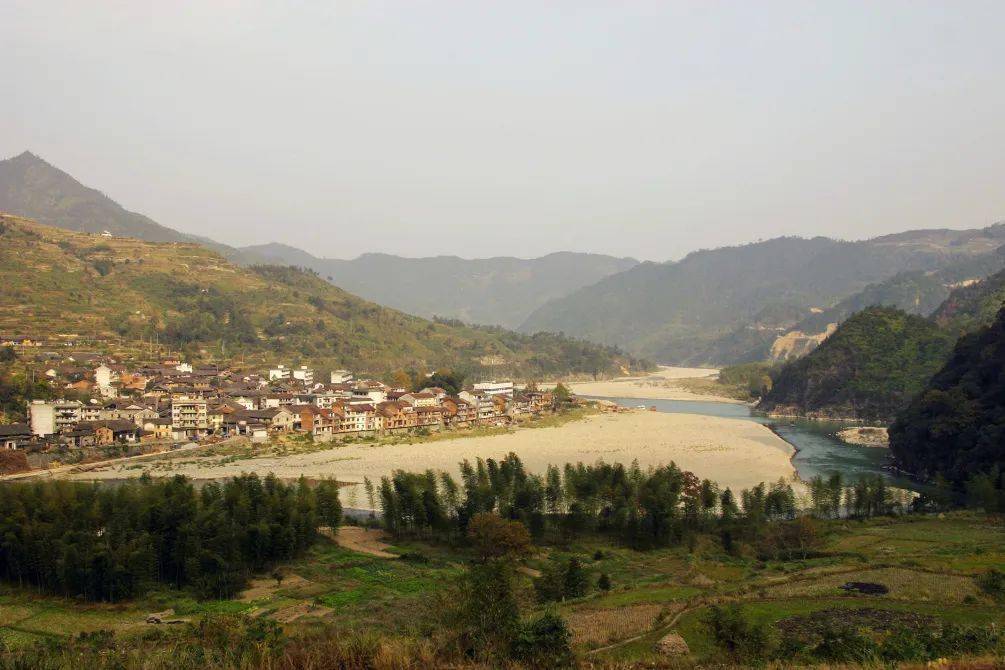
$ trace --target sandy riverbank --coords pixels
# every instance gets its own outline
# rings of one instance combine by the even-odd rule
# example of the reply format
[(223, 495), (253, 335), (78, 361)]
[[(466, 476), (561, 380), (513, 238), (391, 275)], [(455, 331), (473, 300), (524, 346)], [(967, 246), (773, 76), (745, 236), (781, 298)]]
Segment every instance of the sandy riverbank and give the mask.
[[(281, 477), (335, 477), (341, 481), (362, 482), (365, 475), (374, 481), (398, 468), (416, 472), (431, 469), (456, 473), (461, 459), (501, 458), (511, 451), (517, 453), (531, 472), (542, 473), (549, 464), (583, 461), (630, 462), (637, 458), (642, 467), (675, 462), (681, 467), (737, 490), (760, 483), (793, 478), (792, 447), (765, 427), (750, 421), (698, 415), (639, 411), (627, 413), (595, 415), (556, 427), (520, 429), (503, 435), (467, 437), (416, 444), (378, 446), (362, 444), (350, 444), (316, 452), (280, 457), (262, 457), (221, 463), (220, 457), (203, 457), (179, 460), (169, 469), (150, 461), (153, 476), (183, 474), (196, 479), (219, 479), (253, 471), (262, 474), (272, 472)], [(87, 480), (139, 477), (147, 468), (120, 469), (114, 466), (83, 473), (67, 474), (69, 478)], [(343, 500), (350, 506), (366, 506), (363, 492), (346, 493), (355, 500)]]
[(653, 399), (724, 402), (735, 403), (740, 401), (723, 396), (699, 394), (680, 385), (678, 380), (715, 377), (719, 370), (708, 368), (685, 368), (661, 366), (658, 371), (644, 377), (628, 377), (604, 381), (575, 383), (569, 384), (570, 390), (579, 395), (597, 397), (642, 399)]

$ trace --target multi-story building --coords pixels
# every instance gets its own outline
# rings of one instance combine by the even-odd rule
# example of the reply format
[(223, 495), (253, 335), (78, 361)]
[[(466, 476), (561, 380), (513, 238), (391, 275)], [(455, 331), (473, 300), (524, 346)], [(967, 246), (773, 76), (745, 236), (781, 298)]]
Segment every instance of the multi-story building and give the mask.
[(306, 366), (301, 366), (297, 369), (292, 369), (292, 378), (298, 380), (307, 385), (313, 385), (314, 381), (314, 370)]
[(343, 384), (352, 382), (354, 377), (353, 373), (347, 370), (331, 370), (330, 377), (330, 384)]
[(85, 406), (80, 401), (70, 400), (57, 400), (53, 401), (33, 400), (28, 404), (28, 411), (32, 433), (39, 436), (44, 436), (54, 434), (70, 428), (84, 419), (84, 412)]
[(208, 405), (206, 399), (183, 396), (171, 399), (171, 408), (172, 427), (176, 435), (184, 435), (184, 437), (191, 437), (205, 435), (209, 429)]

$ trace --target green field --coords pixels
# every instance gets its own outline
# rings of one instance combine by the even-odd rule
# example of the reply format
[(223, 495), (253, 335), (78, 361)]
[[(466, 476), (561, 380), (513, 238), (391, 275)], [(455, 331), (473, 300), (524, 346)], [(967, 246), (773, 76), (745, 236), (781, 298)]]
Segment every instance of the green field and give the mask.
[[(962, 624), (1005, 624), (1005, 608), (980, 589), (975, 578), (990, 568), (1005, 569), (1005, 528), (1000, 519), (961, 511), (947, 515), (826, 522), (823, 548), (808, 560), (770, 561), (727, 556), (708, 539), (690, 549), (682, 547), (642, 552), (615, 546), (601, 539), (545, 547), (525, 564), (519, 597), (531, 609), (536, 609), (531, 581), (535, 569), (556, 558), (578, 556), (590, 573), (591, 591), (586, 597), (560, 603), (557, 609), (568, 620), (577, 654), (598, 664), (657, 662), (656, 641), (672, 630), (681, 634), (689, 645), (692, 663), (712, 659), (717, 651), (704, 621), (710, 604), (738, 602), (751, 620), (776, 624), (798, 615), (835, 610), (839, 618), (855, 621), (862, 611), (879, 611), (894, 619), (907, 613)], [(116, 605), (88, 604), (39, 595), (8, 587), (0, 593), (0, 636), (9, 648), (88, 631), (109, 630), (120, 636), (138, 636), (153, 626), (144, 622), (147, 613), (173, 609), (177, 618), (194, 621), (209, 613), (239, 614), (275, 619), (291, 633), (322, 629), (361, 630), (394, 637), (423, 638), (436, 627), (439, 607), (463, 574), (470, 555), (456, 548), (413, 540), (393, 545), (391, 551), (411, 558), (388, 560), (350, 551), (324, 539), (304, 558), (288, 565), (281, 583), (263, 574), (238, 599), (198, 602), (184, 592), (161, 590), (133, 602)], [(851, 581), (877, 583), (889, 588), (885, 595), (847, 595), (839, 586)], [(613, 587), (607, 593), (594, 587), (601, 572), (609, 575)]]

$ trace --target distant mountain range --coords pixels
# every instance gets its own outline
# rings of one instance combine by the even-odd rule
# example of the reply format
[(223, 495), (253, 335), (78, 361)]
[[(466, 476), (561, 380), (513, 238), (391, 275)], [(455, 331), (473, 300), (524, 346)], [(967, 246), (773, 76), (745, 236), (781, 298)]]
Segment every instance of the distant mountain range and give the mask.
[(240, 248), (243, 262), (264, 262), (299, 266), (314, 270), (338, 286), (381, 304), (427, 318), (438, 316), (458, 319), (470, 323), (495, 324), (511, 328), (517, 327), (540, 305), (639, 264), (635, 259), (592, 254), (562, 252), (531, 259), (500, 257), (481, 259), (465, 259), (454, 256), (407, 258), (384, 254), (370, 253), (351, 260), (317, 258), (298, 249), (280, 243)]
[(159, 242), (194, 242), (215, 250), (237, 265), (276, 264), (306, 268), (351, 293), (410, 314), (517, 328), (524, 333), (559, 332), (623, 348), (638, 356), (675, 364), (720, 365), (768, 359), (786, 360), (809, 352), (850, 315), (870, 305), (889, 305), (914, 314), (927, 315), (954, 290), (1005, 268), (1005, 224), (970, 230), (919, 230), (854, 243), (824, 238), (778, 238), (754, 244), (694, 252), (677, 262), (655, 263), (602, 255), (561, 252), (534, 259), (509, 258), (465, 259), (452, 256), (409, 258), (375, 253), (348, 260), (322, 258), (280, 243), (237, 248), (167, 228), (140, 214), (133, 213), (27, 151), (0, 163), (0, 209), (70, 230), (101, 232)]
[(0, 214), (0, 333), (46, 339), (84, 338), (113, 349), (143, 351), (152, 340), (186, 354), (187, 359), (223, 361), (259, 365), (281, 361), (309, 363), (323, 369), (347, 368), (388, 377), (396, 369), (430, 370), (447, 366), (474, 378), (492, 376), (542, 379), (568, 375), (611, 375), (643, 370), (647, 365), (606, 347), (551, 334), (529, 336), (498, 328), (475, 328), (457, 322), (437, 323), (368, 302), (326, 282), (308, 270), (276, 265), (234, 266), (217, 253), (195, 243), (146, 242), (126, 237), (105, 237), (46, 226), (18, 217)]
[(69, 230), (94, 233), (107, 232), (153, 242), (195, 242), (217, 251), (233, 262), (244, 265), (260, 263), (290, 265), (311, 269), (336, 285), (369, 300), (425, 318), (436, 316), (515, 328), (538, 306), (638, 264), (638, 260), (601, 255), (565, 252), (529, 259), (502, 257), (483, 259), (464, 259), (453, 256), (409, 258), (383, 254), (366, 254), (352, 260), (322, 259), (294, 247), (276, 243), (238, 248), (168, 228), (139, 213), (129, 212), (101, 192), (80, 184), (77, 180), (33, 154), (27, 152), (0, 162), (0, 210)]
[(644, 263), (541, 306), (520, 326), (523, 331), (559, 331), (618, 346), (662, 362), (695, 365), (724, 364), (769, 358), (773, 344), (787, 334), (800, 333), (801, 322), (814, 333), (824, 331), (829, 323), (839, 322), (861, 306), (892, 301), (900, 307), (915, 300), (912, 310), (924, 314), (948, 294), (954, 283), (982, 277), (1004, 265), (1005, 223), (982, 229), (913, 231), (851, 243), (823, 238), (780, 238), (749, 245), (696, 252), (675, 263)]

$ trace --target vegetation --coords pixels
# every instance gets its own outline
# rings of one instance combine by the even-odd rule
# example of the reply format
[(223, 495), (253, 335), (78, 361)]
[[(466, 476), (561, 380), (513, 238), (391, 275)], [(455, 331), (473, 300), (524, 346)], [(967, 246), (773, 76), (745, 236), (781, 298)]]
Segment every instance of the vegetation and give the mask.
[(889, 307), (873, 307), (862, 311), (847, 320), (822, 344), (810, 354), (786, 365), (776, 375), (771, 389), (762, 400), (758, 408), (769, 412), (878, 421), (890, 420), (923, 388), (928, 379), (946, 360), (952, 347), (952, 337), (925, 319)]
[[(644, 263), (541, 306), (519, 328), (526, 333), (538, 330), (571, 333), (594, 341), (617, 345), (637, 354), (667, 363), (700, 365), (750, 361), (747, 350), (765, 351), (762, 334), (777, 335), (811, 315), (811, 308), (829, 308), (842, 300), (902, 272), (934, 271), (988, 256), (988, 247), (1005, 243), (1005, 224), (978, 231), (916, 231), (853, 243), (824, 239), (781, 238), (750, 245), (694, 252), (677, 263)], [(984, 264), (978, 273), (949, 278), (947, 282), (988, 274), (1002, 268), (1001, 261)], [(884, 303), (896, 290), (891, 287), (891, 294), (873, 296)], [(905, 299), (912, 290), (901, 285)], [(926, 304), (935, 306), (937, 296), (931, 297)]]
[[(189, 360), (264, 364), (280, 358), (328, 369), (345, 367), (377, 376), (388, 376), (396, 369), (430, 370), (449, 366), (462, 375), (534, 378), (567, 375), (607, 375), (648, 368), (649, 364), (611, 349), (550, 334), (522, 335), (495, 328), (474, 328), (451, 322), (433, 323), (369, 303), (333, 286), (310, 271), (278, 266), (235, 267), (213, 252), (194, 244), (159, 244), (121, 238), (102, 238), (43, 226), (9, 216), (0, 237), (0, 266), (5, 278), (0, 300), (11, 307), (0, 318), (0, 331), (29, 331), (34, 337), (72, 337), (111, 345), (132, 345), (138, 354), (152, 357), (181, 349)], [(100, 273), (95, 263), (103, 260)]]
[(927, 480), (942, 475), (962, 492), (965, 482), (973, 502), (992, 510), (1005, 510), (1005, 486), (1001, 477), (1005, 469), (1005, 307), (990, 326), (960, 339), (945, 366), (935, 374), (925, 388), (898, 417), (890, 429), (890, 447), (897, 466)]
[(299, 556), (315, 541), (319, 524), (338, 526), (342, 512), (337, 502), (337, 484), (325, 481), (312, 490), (302, 478), (297, 485), (287, 485), (270, 476), (261, 481), (255, 474), (235, 478), (222, 485), (209, 483), (197, 491), (183, 476), (156, 482), (147, 479), (113, 488), (56, 481), (34, 484), (8, 484), (0, 489), (0, 579), (67, 597), (115, 601), (135, 596), (156, 583), (191, 588), (202, 597), (227, 597), (242, 588), (249, 575), (277, 562)]

